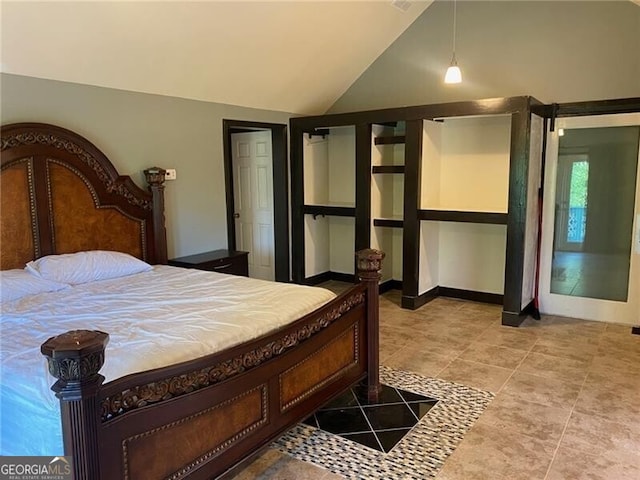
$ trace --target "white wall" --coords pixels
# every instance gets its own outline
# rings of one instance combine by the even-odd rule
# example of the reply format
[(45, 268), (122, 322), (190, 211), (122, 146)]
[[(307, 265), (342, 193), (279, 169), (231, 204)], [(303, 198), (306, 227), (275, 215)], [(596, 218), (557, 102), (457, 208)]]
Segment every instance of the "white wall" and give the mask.
[(166, 183), (165, 198), (169, 258), (227, 247), (225, 184), (224, 180), (222, 119), (247, 120), (287, 124), (290, 115), (286, 113), (261, 110), (97, 87), (11, 75), (1, 74), (0, 79), (1, 123), (34, 122), (50, 123), (75, 131), (89, 140), (105, 153), (122, 175), (130, 175), (139, 186), (144, 186), (142, 170), (152, 166), (177, 169), (177, 180)]
[(508, 197), (510, 147), (510, 116), (493, 116), (489, 117), (447, 118), (443, 123), (424, 121), (424, 129), (421, 202), (421, 209), (432, 209), (507, 213)]
[(428, 221), (420, 221), (420, 244), (419, 257), (420, 259), (418, 293), (420, 295), (440, 285), (440, 275), (439, 271), (440, 263), (440, 222)]
[[(447, 118), (443, 122), (423, 121), (422, 179), (420, 204), (422, 209), (451, 210), (486, 212), (507, 212), (510, 138), (510, 116)], [(503, 294), (506, 244), (506, 226), (448, 222), (422, 221), (420, 226), (421, 230), (419, 288), (421, 294), (438, 285), (445, 287), (484, 292)]]
[(315, 220), (312, 215), (304, 215), (305, 237), (305, 276), (310, 277), (330, 270), (330, 222), (328, 218), (319, 216)]
[(452, 26), (453, 4), (450, 0), (436, 0), (360, 77), (328, 111), (332, 113), (507, 96), (531, 95), (546, 103), (634, 97), (640, 97), (640, 6), (628, 1), (457, 1), (457, 23), (456, 56), (462, 71), (463, 83), (458, 85), (444, 85), (443, 77), (452, 55)]
[(506, 239), (506, 225), (495, 225), (464, 223), (441, 222), (439, 233), (439, 285), (445, 287), (500, 294), (504, 294), (504, 282)]
[(309, 137), (306, 133), (303, 140), (303, 161), (304, 183), (304, 200), (305, 204), (311, 204), (324, 205), (328, 204), (329, 198), (329, 175), (328, 152), (328, 141), (318, 136)]
[(331, 128), (328, 137), (328, 161), (329, 175), (328, 179), (329, 183), (329, 204), (339, 206), (355, 206), (355, 127), (343, 127)]
[[(355, 206), (355, 129), (351, 127), (330, 129), (330, 134), (324, 138), (305, 136), (303, 148), (305, 203), (318, 205)], [(354, 274), (355, 223), (353, 218), (326, 216), (319, 216), (315, 219), (310, 215), (305, 215), (305, 273), (307, 277), (328, 271)]]

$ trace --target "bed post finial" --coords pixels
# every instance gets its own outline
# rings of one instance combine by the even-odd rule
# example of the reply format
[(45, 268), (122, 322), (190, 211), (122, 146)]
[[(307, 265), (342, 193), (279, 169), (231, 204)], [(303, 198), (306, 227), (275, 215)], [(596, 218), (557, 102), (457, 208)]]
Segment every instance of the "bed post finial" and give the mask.
[(381, 388), (379, 377), (379, 283), (381, 276), (382, 261), (385, 257), (385, 253), (379, 250), (373, 249), (365, 249), (356, 252), (357, 264), (357, 275), (360, 281), (366, 283), (367, 287), (367, 314), (368, 362), (367, 369), (368, 373), (367, 382), (367, 396), (369, 401), (377, 401)]
[(153, 214), (154, 234), (155, 256), (155, 263), (160, 264), (167, 264), (168, 259), (164, 209), (164, 183), (166, 179), (166, 170), (159, 167), (154, 167), (144, 170), (145, 177), (153, 197)]
[(74, 330), (48, 339), (41, 347), (41, 352), (47, 359), (50, 374), (59, 380), (52, 387), (61, 404), (64, 454), (73, 456), (74, 479), (80, 480), (100, 478), (97, 430), (100, 417), (100, 408), (98, 404), (98, 393), (104, 377), (98, 373), (104, 362), (106, 345), (109, 338), (108, 334), (100, 331)]

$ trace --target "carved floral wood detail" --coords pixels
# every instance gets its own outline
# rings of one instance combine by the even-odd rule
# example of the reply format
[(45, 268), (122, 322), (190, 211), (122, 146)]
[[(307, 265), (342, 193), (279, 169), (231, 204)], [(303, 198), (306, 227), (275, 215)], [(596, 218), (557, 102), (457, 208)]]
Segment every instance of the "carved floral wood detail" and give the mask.
[(101, 420), (105, 422), (134, 409), (157, 403), (207, 387), (244, 372), (259, 365), (264, 362), (285, 352), (328, 326), (354, 307), (365, 302), (365, 292), (359, 292), (349, 296), (338, 305), (315, 320), (301, 327), (296, 331), (231, 359), (181, 375), (134, 387), (103, 399), (101, 403)]
[(108, 334), (99, 331), (81, 330), (72, 330), (51, 338), (41, 346), (41, 351), (47, 360), (49, 373), (59, 380), (65, 383), (81, 383), (94, 380), (104, 363), (105, 357), (105, 347), (109, 338)]
[(146, 210), (152, 210), (153, 205), (151, 200), (142, 198), (133, 194), (125, 184), (111, 178), (97, 159), (90, 153), (74, 142), (57, 136), (53, 134), (47, 134), (35, 132), (27, 132), (4, 136), (0, 140), (0, 151), (4, 151), (8, 149), (24, 145), (31, 145), (38, 144), (50, 146), (60, 150), (64, 150), (74, 155), (90, 167), (94, 171), (109, 193), (113, 193), (123, 197), (132, 205), (143, 208)]

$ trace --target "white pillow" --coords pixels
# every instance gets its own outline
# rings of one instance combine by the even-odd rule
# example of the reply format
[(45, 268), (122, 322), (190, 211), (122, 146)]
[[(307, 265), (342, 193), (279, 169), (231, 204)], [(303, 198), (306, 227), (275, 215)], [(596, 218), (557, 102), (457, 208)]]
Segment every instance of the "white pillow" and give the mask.
[(44, 279), (33, 275), (24, 270), (19, 269), (0, 271), (0, 296), (2, 302), (16, 300), (28, 295), (33, 295), (41, 293), (52, 292), (64, 289), (69, 287), (69, 285)]
[(50, 255), (28, 263), (24, 269), (44, 279), (75, 285), (95, 281), (121, 277), (150, 270), (151, 266), (145, 262), (125, 253), (110, 251), (88, 251), (70, 254)]

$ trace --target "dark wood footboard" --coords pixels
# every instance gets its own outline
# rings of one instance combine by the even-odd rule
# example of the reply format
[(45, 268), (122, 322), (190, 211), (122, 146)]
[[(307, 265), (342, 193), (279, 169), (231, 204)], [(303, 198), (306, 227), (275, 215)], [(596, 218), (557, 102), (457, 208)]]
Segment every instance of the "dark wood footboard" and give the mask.
[(384, 254), (374, 250), (358, 252), (358, 265), (361, 282), (326, 305), (286, 327), (250, 342), (192, 361), (127, 376), (105, 384), (99, 372), (104, 360), (108, 334), (96, 331), (74, 331), (49, 339), (41, 348), (48, 360), (50, 373), (58, 379), (53, 388), (61, 402), (65, 455), (73, 456), (76, 480), (217, 478), (229, 473), (292, 426), (355, 383), (363, 380), (369, 396), (376, 397), (380, 389), (378, 374), (378, 286), (380, 263)]

